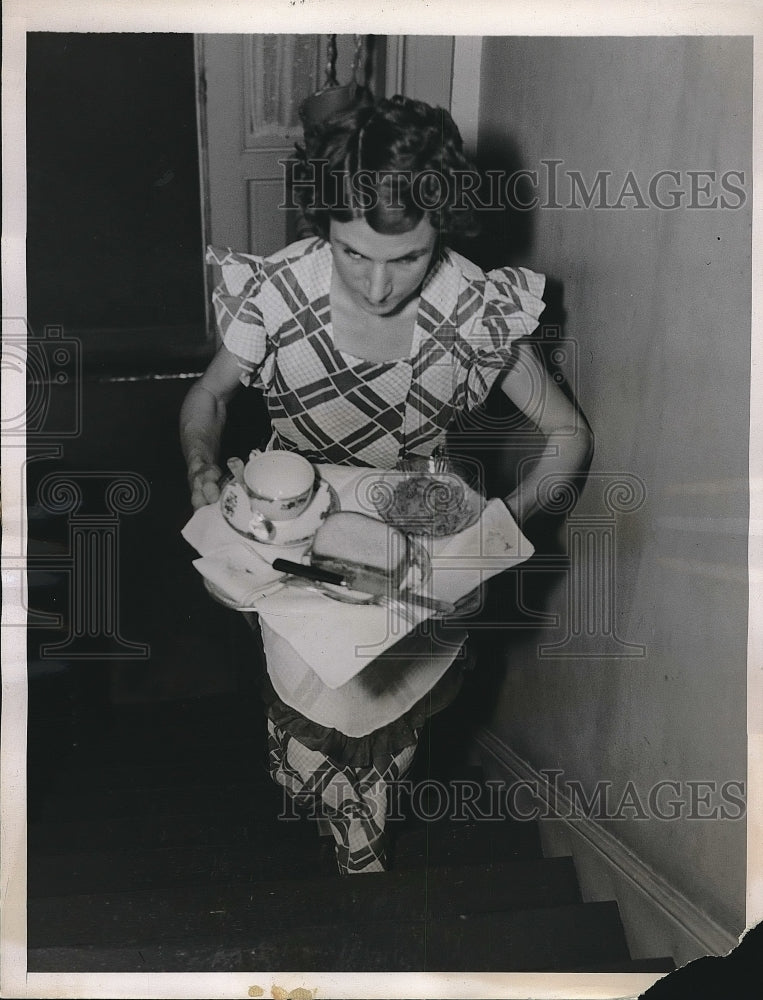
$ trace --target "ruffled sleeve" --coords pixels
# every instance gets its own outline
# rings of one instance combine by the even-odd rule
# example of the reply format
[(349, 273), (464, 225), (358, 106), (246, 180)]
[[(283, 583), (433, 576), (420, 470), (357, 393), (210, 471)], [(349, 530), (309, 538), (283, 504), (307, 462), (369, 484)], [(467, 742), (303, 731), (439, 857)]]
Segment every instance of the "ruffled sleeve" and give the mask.
[(517, 360), (516, 346), (518, 341), (534, 332), (539, 324), (539, 318), (545, 308), (542, 297), (545, 285), (545, 276), (525, 268), (504, 267), (487, 272), (484, 288), (484, 307), (480, 322), (473, 327), (468, 337), (472, 351), (466, 388), (466, 408), (471, 409), (482, 403), (499, 375), (509, 370)]
[(211, 247), (207, 249), (206, 259), (216, 272), (212, 301), (218, 332), (227, 349), (236, 357), (242, 369), (241, 381), (246, 385), (256, 385), (266, 388), (270, 380), (272, 364), (272, 346), (267, 333), (263, 311), (262, 294), (267, 278), (263, 258), (223, 248)]

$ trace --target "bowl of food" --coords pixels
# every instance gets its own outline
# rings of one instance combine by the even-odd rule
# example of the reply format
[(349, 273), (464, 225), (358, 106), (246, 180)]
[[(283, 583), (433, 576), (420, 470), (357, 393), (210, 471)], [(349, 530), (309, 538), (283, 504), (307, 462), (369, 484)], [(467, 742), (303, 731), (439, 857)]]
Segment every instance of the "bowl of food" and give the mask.
[(467, 470), (447, 459), (438, 457), (429, 459), (407, 459), (399, 464), (396, 470), (385, 475), (370, 492), (370, 498), (380, 518), (386, 523), (407, 534), (434, 537), (450, 536), (464, 530), (478, 521), (486, 502), (483, 494), (475, 486), (479, 481)]

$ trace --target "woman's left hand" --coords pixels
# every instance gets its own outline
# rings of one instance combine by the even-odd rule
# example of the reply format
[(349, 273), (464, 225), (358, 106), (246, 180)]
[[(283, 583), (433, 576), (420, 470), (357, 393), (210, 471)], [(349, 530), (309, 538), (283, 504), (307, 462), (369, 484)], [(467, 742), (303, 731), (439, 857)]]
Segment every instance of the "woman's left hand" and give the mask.
[(579, 406), (572, 402), (551, 377), (537, 355), (532, 344), (524, 340), (518, 346), (516, 362), (500, 384), (503, 392), (526, 416), (546, 438), (545, 447), (532, 469), (524, 475), (513, 491), (503, 499), (521, 529), (532, 515), (542, 508), (541, 485), (547, 477), (553, 476), (558, 483), (572, 478), (587, 470), (592, 459), (594, 442), (593, 433)]

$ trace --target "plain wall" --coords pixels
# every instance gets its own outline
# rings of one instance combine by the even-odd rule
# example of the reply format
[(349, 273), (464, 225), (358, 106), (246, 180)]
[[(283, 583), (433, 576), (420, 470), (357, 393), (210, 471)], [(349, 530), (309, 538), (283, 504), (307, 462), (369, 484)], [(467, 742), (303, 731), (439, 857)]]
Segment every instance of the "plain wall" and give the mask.
[[(615, 803), (630, 780), (644, 801), (659, 780), (677, 781), (688, 799), (687, 781), (745, 781), (746, 771), (747, 494), (750, 298), (752, 41), (744, 38), (670, 38), (488, 38), (483, 47), (479, 151), (484, 164), (539, 170), (541, 207), (509, 218), (506, 252), (563, 284), (567, 336), (576, 345), (578, 373), (566, 372), (597, 437), (594, 473), (635, 475), (645, 486), (645, 503), (636, 511), (615, 516), (614, 626), (619, 640), (644, 646), (643, 657), (589, 656), (613, 648), (610, 639), (573, 640), (568, 659), (539, 656), (538, 643), (559, 641), (565, 636), (567, 588), (558, 581), (546, 595), (545, 608), (560, 615), (560, 628), (537, 632), (494, 632), (495, 670), (506, 671), (489, 728), (536, 768), (559, 768), (590, 791), (598, 781), (611, 781)], [(625, 818), (607, 821), (609, 830), (666, 880), (733, 934), (744, 928), (745, 820), (636, 818)], [(615, 201), (630, 169), (646, 199), (646, 209), (544, 208), (543, 160), (560, 159), (557, 201), (570, 200), (565, 171), (580, 171), (589, 188), (599, 170), (611, 171), (609, 204)], [(719, 194), (723, 171), (744, 170), (744, 195), (725, 194), (731, 208), (688, 208), (692, 170), (717, 172), (710, 191), (693, 199), (702, 205)], [(658, 195), (666, 201), (669, 187), (685, 190), (683, 207), (664, 211), (650, 203), (648, 187), (653, 174), (664, 169), (680, 171), (680, 179), (663, 182)], [(574, 516), (608, 515), (601, 485), (591, 480)]]

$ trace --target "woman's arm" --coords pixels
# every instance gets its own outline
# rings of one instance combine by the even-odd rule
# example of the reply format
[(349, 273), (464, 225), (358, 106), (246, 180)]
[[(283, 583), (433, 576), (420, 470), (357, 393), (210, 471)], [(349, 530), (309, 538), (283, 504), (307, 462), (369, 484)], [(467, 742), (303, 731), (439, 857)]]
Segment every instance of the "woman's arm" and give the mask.
[(202, 376), (191, 388), (186, 396), (180, 411), (180, 433), (182, 450), (187, 464), (192, 505), (194, 509), (219, 500), (218, 482), (222, 474), (217, 462), (221, 435), (225, 422), (227, 405), (240, 384), (241, 368), (233, 355), (223, 345)]
[(572, 477), (588, 468), (592, 459), (594, 441), (593, 434), (583, 414), (568, 398), (550, 376), (529, 341), (518, 344), (518, 359), (501, 383), (503, 392), (537, 427), (546, 439), (545, 447), (534, 466), (525, 474), (512, 492), (504, 499), (520, 526), (540, 508), (539, 484), (549, 474), (563, 478)]

